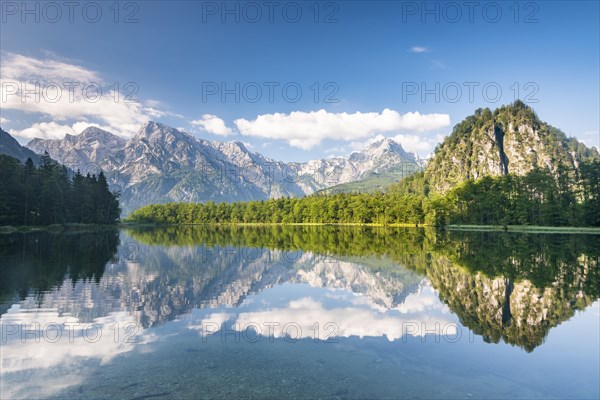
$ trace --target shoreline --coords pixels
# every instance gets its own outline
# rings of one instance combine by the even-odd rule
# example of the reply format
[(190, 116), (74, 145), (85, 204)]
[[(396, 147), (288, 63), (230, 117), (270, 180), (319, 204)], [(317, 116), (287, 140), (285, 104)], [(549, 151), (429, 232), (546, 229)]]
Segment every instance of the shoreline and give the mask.
[(496, 225), (447, 225), (443, 227), (437, 227), (425, 224), (392, 224), (370, 223), (245, 223), (241, 222), (231, 223), (188, 223), (184, 224), (162, 223), (146, 223), (122, 222), (112, 225), (86, 224), (56, 224), (45, 226), (0, 226), (0, 234), (21, 233), (35, 232), (39, 231), (57, 233), (64, 233), (98, 231), (137, 227), (193, 226), (243, 227), (276, 226), (310, 226), (363, 227), (386, 228), (421, 228), (442, 229), (457, 231), (508, 232), (535, 233), (600, 234), (600, 227), (580, 227), (517, 225), (502, 226)]
[(31, 226), (27, 225), (23, 226), (0, 226), (0, 234), (22, 233), (39, 232), (62, 233), (90, 232), (119, 229), (123, 225), (119, 224), (110, 225), (100, 224), (86, 224), (69, 223), (65, 224), (55, 224), (44, 226)]
[(120, 225), (122, 227), (153, 227), (176, 226), (238, 226), (242, 227), (249, 226), (348, 226), (364, 227), (415, 228), (423, 228), (442, 229), (460, 231), (483, 231), (506, 232), (541, 233), (564, 233), (587, 234), (600, 234), (600, 227), (578, 227), (556, 226), (511, 225), (507, 226), (491, 225), (447, 225), (443, 227), (436, 227), (432, 225), (422, 224), (417, 225), (413, 224), (392, 224), (370, 223), (247, 223), (239, 222), (215, 223), (211, 222), (205, 223), (143, 223), (125, 222)]

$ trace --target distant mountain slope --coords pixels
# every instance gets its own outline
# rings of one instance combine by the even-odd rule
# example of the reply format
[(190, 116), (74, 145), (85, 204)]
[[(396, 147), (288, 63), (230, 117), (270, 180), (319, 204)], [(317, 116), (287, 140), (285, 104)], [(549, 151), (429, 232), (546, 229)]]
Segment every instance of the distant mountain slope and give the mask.
[(577, 170), (580, 162), (592, 159), (600, 159), (597, 149), (587, 147), (573, 138), (569, 138), (561, 131), (540, 120), (531, 108), (518, 101), (513, 104), (501, 107), (492, 112), (488, 109), (480, 109), (455, 126), (452, 133), (437, 147), (425, 173), (425, 178), (432, 190), (443, 192), (468, 179), (476, 179), (486, 176), (497, 176), (512, 173), (522, 176), (536, 167), (548, 168), (555, 173), (561, 168), (572, 171)]
[(4, 154), (12, 157), (24, 163), (28, 158), (31, 158), (35, 165), (39, 165), (39, 155), (27, 148), (20, 145), (17, 140), (13, 138), (10, 134), (0, 128), (0, 154)]
[(51, 157), (72, 169), (81, 171), (94, 173), (97, 168), (94, 164), (101, 163), (123, 148), (126, 142), (125, 140), (111, 133), (96, 127), (88, 127), (78, 135), (72, 135), (68, 134), (62, 139), (34, 139), (27, 144), (28, 148), (42, 155), (46, 150)]
[(352, 153), (348, 158), (340, 157), (292, 164), (296, 169), (299, 176), (309, 177), (315, 183), (314, 190), (324, 189), (365, 179), (370, 179), (374, 176), (398, 180), (419, 170), (423, 163), (417, 155), (405, 151), (400, 143), (388, 138), (384, 138), (368, 145), (364, 150)]
[(48, 151), (51, 157), (74, 169), (96, 174), (102, 168), (113, 189), (121, 190), (121, 203), (125, 214), (144, 205), (176, 201), (180, 202), (235, 201), (263, 200), (271, 198), (303, 196), (325, 188), (366, 178), (374, 175), (399, 177), (398, 171), (414, 171), (421, 162), (415, 155), (405, 152), (400, 144), (390, 139), (384, 139), (371, 144), (364, 151), (353, 153), (349, 158), (336, 158), (299, 163), (284, 163), (250, 151), (240, 141), (222, 142), (199, 139), (189, 134), (156, 122), (148, 122), (142, 126), (134, 137), (126, 141), (110, 133), (97, 128), (89, 128), (77, 136), (68, 135), (62, 140), (48, 140), (34, 139), (27, 146), (33, 150), (40, 152)]
[(369, 174), (363, 178), (355, 181), (344, 183), (320, 190), (319, 193), (326, 194), (349, 193), (371, 193), (379, 191), (384, 191), (389, 187), (397, 183), (406, 177), (411, 175), (418, 171), (422, 170), (422, 167), (415, 164), (414, 167), (388, 171), (381, 173), (374, 172)]
[(296, 196), (305, 193), (291, 180), (286, 182), (286, 164), (266, 158), (259, 154), (249, 152), (241, 142), (220, 143), (198, 139), (186, 133), (155, 122), (150, 122), (141, 127), (136, 136), (127, 142), (124, 148), (102, 166), (113, 172), (112, 177), (123, 189), (122, 201), (126, 210), (131, 210), (150, 203), (162, 203), (172, 201), (188, 202), (223, 201), (242, 201), (266, 199), (271, 197)]

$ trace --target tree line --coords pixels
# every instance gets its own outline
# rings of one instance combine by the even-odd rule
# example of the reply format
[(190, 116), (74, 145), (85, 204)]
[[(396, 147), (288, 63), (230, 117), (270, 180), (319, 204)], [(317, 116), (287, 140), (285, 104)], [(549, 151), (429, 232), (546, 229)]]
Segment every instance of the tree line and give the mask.
[(537, 168), (522, 176), (512, 174), (496, 177), (487, 176), (478, 180), (468, 180), (444, 194), (430, 192), (424, 173), (419, 173), (405, 179), (384, 193), (342, 193), (331, 195), (314, 195), (302, 198), (282, 198), (258, 201), (227, 203), (171, 203), (145, 206), (132, 213), (128, 218), (128, 222), (181, 224), (202, 223), (331, 223), (436, 225), (441, 226), (452, 224), (569, 226), (600, 226), (600, 162), (581, 163), (577, 172), (559, 167), (556, 174), (547, 169)]
[(44, 226), (53, 224), (72, 223), (97, 224), (113, 224), (118, 222), (120, 214), (119, 194), (110, 192), (106, 178), (102, 172), (97, 175), (83, 175), (78, 171), (73, 174), (64, 166), (51, 159), (47, 152), (40, 159), (39, 168), (29, 157), (24, 165), (16, 159), (6, 155), (0, 155), (0, 225), (29, 225)]
[(600, 161), (580, 163), (578, 170), (569, 170), (559, 165), (555, 174), (548, 169), (535, 168), (523, 176), (511, 174), (499, 177), (486, 176), (476, 181), (472, 180), (465, 181), (442, 196), (432, 196), (432, 214), (429, 218), (435, 225), (456, 224), (497, 225), (583, 226), (600, 226)]

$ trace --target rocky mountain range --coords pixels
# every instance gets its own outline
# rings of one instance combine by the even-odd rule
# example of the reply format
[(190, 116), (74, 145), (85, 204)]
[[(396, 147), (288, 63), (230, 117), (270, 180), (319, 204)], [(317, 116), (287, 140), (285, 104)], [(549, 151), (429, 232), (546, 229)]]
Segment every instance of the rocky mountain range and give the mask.
[(304, 196), (325, 188), (360, 180), (373, 174), (415, 171), (423, 164), (417, 155), (406, 152), (399, 143), (387, 138), (371, 143), (362, 151), (353, 153), (347, 158), (342, 157), (310, 161), (305, 163), (287, 163), (268, 158), (256, 152), (251, 151), (240, 141), (221, 142), (204, 140), (157, 122), (148, 122), (142, 126), (133, 138), (125, 140), (111, 133), (95, 127), (89, 127), (77, 136), (67, 135), (62, 139), (34, 139), (26, 145), (27, 149), (39, 154), (46, 152), (54, 159), (74, 170), (79, 170), (83, 173), (98, 173), (101, 169), (107, 177), (110, 187), (121, 192), (121, 205), (125, 214), (147, 204), (171, 202), (241, 201), (258, 200), (288, 196)]

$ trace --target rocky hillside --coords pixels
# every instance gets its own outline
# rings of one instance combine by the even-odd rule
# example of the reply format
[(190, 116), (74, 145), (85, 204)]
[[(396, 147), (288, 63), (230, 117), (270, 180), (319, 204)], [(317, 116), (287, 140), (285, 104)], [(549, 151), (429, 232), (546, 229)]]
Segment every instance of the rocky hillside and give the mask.
[[(358, 187), (351, 186), (346, 190), (345, 185), (357, 182), (371, 182), (373, 178), (382, 181), (396, 182), (412, 174), (421, 169), (423, 162), (417, 154), (409, 153), (405, 151), (400, 143), (388, 138), (384, 138), (370, 144), (362, 151), (354, 152), (347, 158), (334, 158), (323, 160), (314, 160), (307, 163), (291, 164), (300, 177), (308, 177), (310, 181), (314, 182), (313, 191), (341, 186), (339, 191), (353, 191)], [(357, 191), (362, 191), (360, 183)]]
[(426, 178), (432, 190), (444, 192), (467, 179), (477, 179), (487, 175), (496, 176), (512, 173), (522, 176), (536, 167), (548, 168), (555, 173), (561, 167), (573, 171), (577, 169), (581, 161), (592, 159), (600, 159), (597, 149), (587, 147), (573, 138), (569, 138), (561, 131), (540, 120), (531, 108), (518, 101), (513, 104), (501, 107), (492, 112), (490, 109), (480, 109), (455, 126), (451, 134), (437, 147), (425, 173)]
[(74, 170), (88, 171), (92, 172), (92, 165), (103, 162), (115, 153), (123, 148), (125, 144), (125, 140), (111, 133), (96, 127), (88, 127), (77, 136), (66, 134), (63, 140), (54, 140), (34, 139), (27, 144), (27, 148), (39, 154), (43, 154), (46, 150), (52, 158)]
[(30, 157), (34, 163), (37, 164), (39, 163), (39, 156), (35, 153), (27, 148), (20, 145), (17, 140), (12, 137), (11, 135), (0, 128), (0, 154), (4, 154), (12, 157), (24, 163)]

